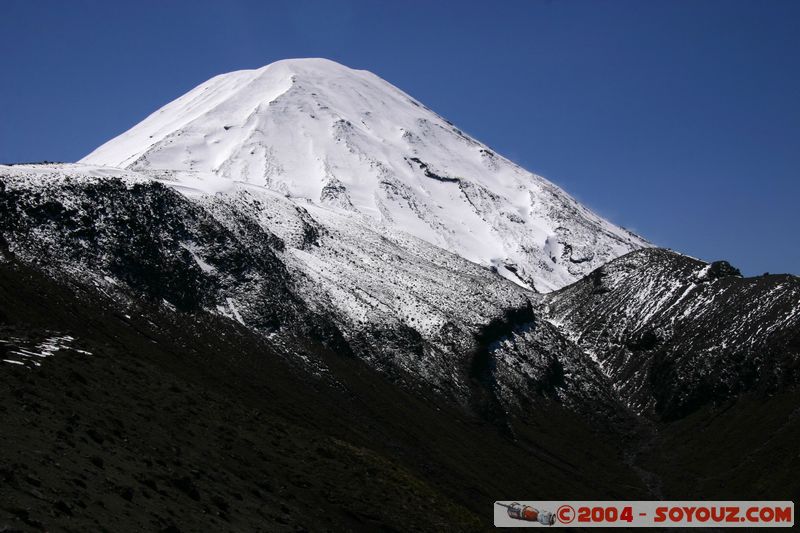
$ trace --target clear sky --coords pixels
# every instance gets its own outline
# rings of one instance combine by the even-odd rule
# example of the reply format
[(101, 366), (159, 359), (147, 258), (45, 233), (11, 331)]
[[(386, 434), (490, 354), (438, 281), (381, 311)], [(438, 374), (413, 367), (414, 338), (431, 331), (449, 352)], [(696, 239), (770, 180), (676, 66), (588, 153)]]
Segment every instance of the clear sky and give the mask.
[(369, 69), (418, 99), (503, 155), (554, 181), (597, 212), (661, 245), (708, 260), (728, 259), (747, 274), (800, 272), (800, 1), (673, 0), (429, 1), (165, 1), (0, 0), (0, 162), (74, 161), (211, 76), (238, 69), (259, 67), (282, 58), (326, 57), (355, 68)]

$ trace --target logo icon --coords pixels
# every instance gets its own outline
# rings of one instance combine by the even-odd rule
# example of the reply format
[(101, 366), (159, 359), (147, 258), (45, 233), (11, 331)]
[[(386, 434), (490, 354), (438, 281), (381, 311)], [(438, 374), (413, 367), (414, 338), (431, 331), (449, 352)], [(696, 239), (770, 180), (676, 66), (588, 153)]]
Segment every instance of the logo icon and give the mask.
[[(500, 506), (506, 508), (509, 517), (513, 519), (532, 522), (537, 522), (543, 525), (554, 525), (556, 517), (551, 511), (541, 511), (533, 507), (514, 502), (510, 504), (506, 504), (499, 502), (494, 502)], [(574, 518), (574, 510), (573, 515)]]

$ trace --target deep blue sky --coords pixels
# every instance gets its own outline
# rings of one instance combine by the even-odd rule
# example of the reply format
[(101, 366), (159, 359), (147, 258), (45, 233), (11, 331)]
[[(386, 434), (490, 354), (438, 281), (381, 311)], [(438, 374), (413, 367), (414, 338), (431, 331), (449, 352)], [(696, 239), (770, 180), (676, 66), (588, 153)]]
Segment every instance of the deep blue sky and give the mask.
[(440, 2), (340, 1), (77, 1), (0, 0), (0, 162), (51, 160), (74, 161), (212, 75), (292, 57), (326, 57), (355, 68), (369, 69), (417, 98), (499, 152), (555, 182), (601, 214), (659, 244), (708, 260), (726, 258), (749, 274), (800, 271), (798, 204), (800, 200), (800, 1), (564, 1)]

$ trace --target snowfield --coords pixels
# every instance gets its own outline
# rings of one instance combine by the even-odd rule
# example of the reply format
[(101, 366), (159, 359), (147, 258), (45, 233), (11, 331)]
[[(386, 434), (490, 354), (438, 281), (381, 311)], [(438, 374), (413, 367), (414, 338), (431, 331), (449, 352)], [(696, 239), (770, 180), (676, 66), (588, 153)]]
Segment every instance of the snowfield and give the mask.
[(499, 274), (523, 286), (545, 292), (567, 285), (609, 260), (649, 244), (645, 240), (595, 215), (555, 185), (509, 161), (469, 136), (410, 96), (369, 72), (354, 70), (324, 59), (283, 60), (256, 70), (239, 71), (215, 77), (157, 111), (130, 130), (103, 145), (81, 160), (84, 165), (125, 169), (166, 182), (189, 195), (231, 192), (235, 182), (278, 192), (302, 206), (313, 205), (408, 234), (485, 266), (495, 267)]

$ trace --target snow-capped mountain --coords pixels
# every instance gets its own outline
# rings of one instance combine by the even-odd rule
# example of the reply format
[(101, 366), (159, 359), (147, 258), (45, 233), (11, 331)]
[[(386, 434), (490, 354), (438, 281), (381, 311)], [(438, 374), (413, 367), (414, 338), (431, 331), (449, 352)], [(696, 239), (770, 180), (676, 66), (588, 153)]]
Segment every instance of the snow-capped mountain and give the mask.
[[(19, 260), (45, 268), (52, 275), (91, 284), (124, 301), (143, 297), (180, 312), (204, 312), (226, 317), (281, 344), (294, 336), (333, 345), (412, 389), (424, 387), (464, 404), (490, 410), (495, 421), (525, 403), (532, 396), (545, 396), (577, 411), (596, 410), (663, 414), (649, 372), (650, 356), (630, 355), (654, 338), (671, 339), (672, 325), (681, 321), (691, 340), (670, 346), (683, 353), (698, 349), (710, 333), (695, 327), (694, 314), (709, 310), (693, 284), (654, 258), (673, 257), (589, 212), (556, 186), (498, 156), (402, 92), (373, 75), (324, 60), (293, 60), (213, 78), (75, 164), (0, 166), (3, 246)], [(603, 272), (625, 273), (620, 294), (595, 296)], [(751, 330), (755, 338), (776, 305), (747, 296), (763, 316)], [(301, 354), (296, 346), (286, 354), (320, 376), (328, 370)], [(715, 327), (717, 345), (740, 344), (725, 327)], [(558, 288), (578, 277), (578, 282), (544, 296), (529, 289)], [(789, 309), (798, 296), (793, 292), (778, 307)], [(750, 318), (734, 311), (739, 322)], [(745, 368), (756, 359), (746, 356)]]
[(256, 70), (239, 71), (214, 77), (157, 111), (136, 126), (87, 155), (80, 163), (132, 169), (196, 192), (211, 193), (231, 190), (237, 182), (282, 193), (302, 205), (308, 203), (397, 229), (480, 264), (495, 267), (499, 273), (521, 285), (544, 292), (565, 286), (611, 259), (649, 244), (645, 240), (597, 216), (549, 181), (518, 166), (472, 138), (410, 96), (370, 72), (354, 70), (325, 59), (283, 60)]
[[(486, 504), (499, 494), (570, 494), (579, 499), (735, 499), (745, 493), (766, 501), (797, 493), (800, 375), (800, 279), (790, 275), (744, 278), (724, 261), (708, 264), (650, 244), (591, 213), (559, 188), (494, 153), (410, 97), (371, 74), (321, 60), (295, 60), (213, 78), (75, 164), (0, 165), (0, 392), (0, 425), (19, 437), (0, 449), (0, 501), (0, 519), (42, 530), (57, 523), (88, 531), (124, 516), (137, 518), (135, 530), (175, 531), (174, 516), (191, 515), (183, 530), (208, 529), (207, 516), (214, 530), (253, 530), (306, 523), (309, 508), (328, 521), (318, 529), (372, 531), (403, 508), (401, 530), (485, 531)], [(766, 463), (787, 476), (764, 478)]]

